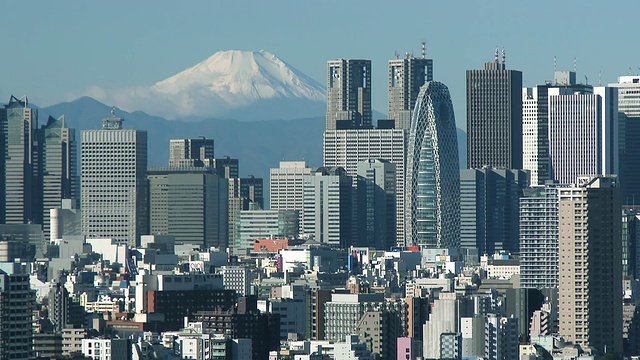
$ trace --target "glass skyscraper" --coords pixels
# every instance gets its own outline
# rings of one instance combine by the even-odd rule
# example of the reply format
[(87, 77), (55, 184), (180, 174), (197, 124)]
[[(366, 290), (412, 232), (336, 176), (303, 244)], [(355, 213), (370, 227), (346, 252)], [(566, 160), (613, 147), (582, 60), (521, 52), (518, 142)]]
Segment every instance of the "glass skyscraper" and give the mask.
[(449, 91), (445, 85), (439, 82), (429, 82), (421, 88), (412, 118), (407, 159), (407, 232), (409, 244), (431, 247), (458, 247), (460, 242), (459, 177), (459, 163), (455, 117)]

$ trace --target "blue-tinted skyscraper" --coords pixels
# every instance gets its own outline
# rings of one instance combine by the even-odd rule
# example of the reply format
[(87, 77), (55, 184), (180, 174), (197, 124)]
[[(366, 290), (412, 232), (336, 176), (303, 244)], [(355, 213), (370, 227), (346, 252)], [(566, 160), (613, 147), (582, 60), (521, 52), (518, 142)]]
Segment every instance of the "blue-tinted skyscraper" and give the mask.
[(459, 162), (454, 111), (448, 88), (440, 82), (428, 82), (420, 91), (412, 119), (407, 158), (407, 225), (408, 243), (433, 247), (458, 247), (460, 242), (459, 177)]

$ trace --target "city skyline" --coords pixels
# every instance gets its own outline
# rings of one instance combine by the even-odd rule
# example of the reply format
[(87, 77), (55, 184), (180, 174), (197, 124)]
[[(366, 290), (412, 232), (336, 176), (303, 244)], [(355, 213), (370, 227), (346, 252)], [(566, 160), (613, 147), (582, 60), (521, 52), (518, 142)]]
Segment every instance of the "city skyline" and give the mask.
[[(401, 57), (408, 51), (419, 57), (421, 40), (425, 40), (427, 57), (434, 60), (434, 79), (449, 85), (461, 129), (464, 107), (464, 70), (477, 67), (478, 61), (491, 61), (495, 47), (506, 50), (507, 68), (523, 71), (523, 86), (534, 86), (552, 78), (555, 58), (558, 70), (573, 70), (576, 57), (579, 81), (597, 85), (600, 71), (603, 84), (617, 82), (617, 77), (638, 71), (633, 61), (639, 54), (637, 49), (621, 44), (632, 43), (634, 3), (613, 4), (598, 10), (599, 19), (594, 17), (592, 8), (579, 6), (573, 1), (553, 4), (553, 14), (571, 14), (561, 19), (565, 28), (581, 28), (580, 32), (558, 34), (556, 27), (539, 26), (539, 20), (553, 21), (549, 4), (514, 4), (502, 1), (486, 6), (469, 2), (462, 8), (457, 4), (412, 4), (415, 10), (405, 15), (403, 27), (378, 27), (370, 25), (388, 22), (382, 3), (342, 4), (341, 11), (315, 4), (276, 6), (254, 2), (209, 4), (197, 3), (185, 9), (174, 9), (169, 2), (153, 3), (153, 11), (149, 11), (148, 3), (130, 4), (126, 13), (120, 13), (115, 6), (99, 4), (77, 4), (71, 9), (49, 4), (34, 6), (19, 4), (4, 4), (8, 13), (28, 10), (34, 27), (10, 18), (0, 26), (12, 35), (14, 55), (0, 60), (0, 68), (11, 69), (30, 67), (30, 72), (4, 70), (0, 95), (7, 99), (10, 94), (27, 94), (34, 103), (43, 106), (69, 100), (99, 89), (113, 90), (149, 86), (196, 63), (218, 51), (231, 49), (268, 50), (322, 84), (327, 60), (339, 57), (372, 59), (372, 103), (375, 110), (385, 115), (387, 103), (387, 63), (398, 49)], [(366, 32), (354, 32), (344, 37), (338, 29), (327, 28), (324, 19), (330, 14), (337, 21), (349, 21), (357, 28), (371, 28)], [(117, 30), (95, 27), (94, 23), (123, 22)], [(244, 15), (239, 24), (235, 16), (215, 16), (222, 13)], [(424, 13), (437, 14), (427, 22), (421, 21)], [(314, 13), (313, 19), (301, 20), (301, 13)], [(364, 16), (349, 17), (355, 10), (364, 11)], [(213, 14), (217, 21), (203, 21)], [(582, 26), (584, 22), (593, 22), (595, 26)], [(302, 25), (306, 30), (302, 33), (297, 31)]]

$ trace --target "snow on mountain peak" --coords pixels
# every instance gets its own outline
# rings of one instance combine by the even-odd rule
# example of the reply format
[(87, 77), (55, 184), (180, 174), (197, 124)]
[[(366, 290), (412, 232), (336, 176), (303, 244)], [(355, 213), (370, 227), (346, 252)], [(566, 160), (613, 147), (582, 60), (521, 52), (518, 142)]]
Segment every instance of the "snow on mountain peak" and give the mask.
[(218, 52), (207, 59), (179, 73), (153, 85), (151, 89), (163, 94), (177, 94), (183, 92), (194, 92), (201, 93), (209, 91), (219, 97), (231, 106), (245, 105), (257, 100), (279, 98), (301, 98), (316, 101), (325, 101), (325, 90), (319, 83), (303, 74), (290, 66), (276, 56), (263, 50), (257, 51), (248, 51), (230, 50)]
[(86, 94), (105, 103), (114, 104), (129, 111), (140, 110), (170, 119), (234, 118), (241, 120), (293, 119), (306, 117), (321, 116), (326, 108), (326, 99), (324, 86), (289, 65), (274, 55), (263, 50), (257, 51), (230, 50), (217, 52), (205, 60), (179, 73), (148, 87), (121, 89), (117, 91), (109, 91), (100, 87), (92, 87)]

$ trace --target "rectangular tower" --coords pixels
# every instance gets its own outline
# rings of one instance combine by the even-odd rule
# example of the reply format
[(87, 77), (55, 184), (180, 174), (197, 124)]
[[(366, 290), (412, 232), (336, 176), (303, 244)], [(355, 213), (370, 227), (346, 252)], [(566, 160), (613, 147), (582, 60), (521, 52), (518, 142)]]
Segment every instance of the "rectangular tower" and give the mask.
[(371, 128), (372, 124), (371, 89), (371, 60), (340, 59), (328, 61), (327, 82), (327, 103), (326, 126), (326, 130), (365, 128)]
[(103, 119), (103, 126), (101, 130), (83, 130), (81, 134), (81, 174), (82, 178), (81, 189), (82, 235), (93, 238), (110, 238), (121, 244), (137, 245), (140, 236), (148, 233), (147, 171), (147, 131), (122, 129), (122, 118), (117, 118), (112, 110), (112, 117)]
[(617, 89), (608, 87), (596, 87), (592, 92), (576, 92), (571, 88), (549, 88), (549, 150), (551, 171), (553, 179), (566, 184), (572, 183), (578, 176), (617, 174), (619, 169), (618, 146), (618, 109)]
[(427, 82), (433, 80), (433, 60), (424, 58), (415, 58), (407, 56), (405, 59), (399, 59), (389, 60), (389, 97), (388, 116), (390, 120), (395, 120), (395, 128), (409, 130), (411, 122), (412, 114), (421, 86)]
[(386, 249), (396, 245), (396, 185), (396, 166), (387, 161), (378, 159), (370, 159), (357, 164), (357, 223), (358, 227), (357, 234), (357, 245), (371, 247), (378, 249)]
[(532, 186), (539, 185), (543, 185), (545, 181), (550, 179), (548, 147), (548, 92), (549, 86), (545, 85), (540, 85), (535, 87), (522, 89), (523, 117), (523, 155), (523, 169), (530, 171), (530, 182)]
[(503, 54), (503, 62), (499, 63), (496, 51), (495, 62), (485, 63), (484, 70), (466, 70), (467, 123), (467, 168), (481, 168), (485, 166), (507, 169), (522, 169), (522, 98), (521, 94), (522, 82), (522, 72), (506, 69)]
[(270, 168), (270, 209), (275, 210), (295, 210), (299, 212), (299, 223), (302, 224), (303, 204), (303, 180), (305, 175), (309, 175), (312, 170), (304, 161), (281, 161), (278, 168)]
[(574, 187), (559, 188), (559, 279), (559, 335), (583, 348), (592, 347), (600, 354), (611, 353), (620, 355), (622, 351), (622, 284), (621, 205), (617, 177), (580, 177)]

